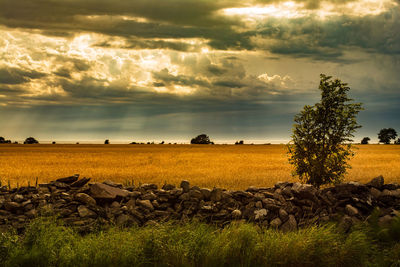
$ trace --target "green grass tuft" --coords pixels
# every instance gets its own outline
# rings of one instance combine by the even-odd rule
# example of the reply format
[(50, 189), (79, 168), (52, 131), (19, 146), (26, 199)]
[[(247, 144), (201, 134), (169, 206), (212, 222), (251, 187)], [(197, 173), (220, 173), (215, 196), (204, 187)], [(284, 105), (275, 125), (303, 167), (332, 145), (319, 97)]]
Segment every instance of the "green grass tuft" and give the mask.
[[(361, 225), (348, 234), (341, 233), (335, 225), (315, 226), (293, 232), (284, 233), (274, 230), (261, 229), (258, 225), (247, 223), (234, 223), (222, 229), (195, 221), (185, 224), (169, 222), (155, 226), (124, 228), (112, 227), (88, 234), (82, 235), (63, 225), (54, 218), (47, 219), (39, 218), (31, 223), (23, 235), (17, 235), (13, 230), (0, 234), (0, 266), (400, 266), (400, 247), (398, 243), (399, 219), (386, 229)], [(377, 232), (386, 230), (392, 239), (380, 238)]]

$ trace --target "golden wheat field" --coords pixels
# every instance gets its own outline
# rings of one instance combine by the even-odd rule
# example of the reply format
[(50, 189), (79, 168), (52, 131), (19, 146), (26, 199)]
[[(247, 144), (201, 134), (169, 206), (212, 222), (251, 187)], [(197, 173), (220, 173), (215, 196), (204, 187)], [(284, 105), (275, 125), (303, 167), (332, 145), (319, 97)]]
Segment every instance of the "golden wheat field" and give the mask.
[[(39, 145), (0, 145), (0, 180), (4, 183), (10, 181), (13, 186), (20, 185), (33, 184), (37, 176), (40, 183), (77, 173), (84, 177), (90, 177), (94, 181), (111, 180), (122, 183), (133, 180), (136, 185), (140, 183), (155, 183), (161, 185), (165, 182), (177, 184), (184, 179), (188, 180), (193, 184), (211, 188), (215, 186), (236, 189), (243, 189), (251, 185), (258, 186), (270, 186), (279, 181), (297, 181), (297, 177), (291, 177), (291, 167), (287, 160), (286, 149), (285, 145), (216, 145), (212, 146), (202, 145)], [(364, 145), (357, 148), (356, 155), (351, 161), (352, 168), (346, 176), (346, 180), (366, 182), (372, 178), (382, 174), (387, 182), (400, 182), (400, 146), (390, 145)]]

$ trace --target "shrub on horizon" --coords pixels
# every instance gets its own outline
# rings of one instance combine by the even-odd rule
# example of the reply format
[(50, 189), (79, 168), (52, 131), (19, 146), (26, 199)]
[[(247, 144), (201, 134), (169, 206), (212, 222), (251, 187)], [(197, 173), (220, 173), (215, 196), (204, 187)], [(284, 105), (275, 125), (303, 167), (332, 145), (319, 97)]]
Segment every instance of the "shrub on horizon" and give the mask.
[(37, 144), (39, 143), (36, 139), (32, 137), (29, 137), (25, 139), (24, 144)]
[(195, 138), (191, 139), (191, 144), (213, 144), (215, 143), (211, 141), (209, 137), (205, 134), (201, 134), (199, 135)]

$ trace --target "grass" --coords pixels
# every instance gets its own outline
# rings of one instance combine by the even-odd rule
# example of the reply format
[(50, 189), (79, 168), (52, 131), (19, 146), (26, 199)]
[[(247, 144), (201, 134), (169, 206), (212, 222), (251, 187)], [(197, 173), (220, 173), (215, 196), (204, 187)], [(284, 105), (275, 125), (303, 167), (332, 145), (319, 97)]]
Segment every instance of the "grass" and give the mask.
[(307, 228), (294, 232), (284, 233), (274, 230), (261, 229), (256, 225), (247, 223), (231, 225), (223, 229), (197, 222), (182, 224), (167, 223), (156, 226), (125, 228), (112, 227), (82, 236), (71, 229), (63, 226), (53, 218), (49, 219), (39, 218), (31, 223), (24, 235), (17, 235), (11, 231), (0, 234), (0, 266), (400, 266), (400, 248), (398, 237), (382, 240), (377, 237), (379, 231), (398, 231), (400, 227), (400, 218), (387, 228), (374, 228), (361, 226), (346, 234), (342, 233), (335, 225)]
[[(234, 189), (244, 189), (251, 185), (258, 186), (271, 186), (278, 181), (298, 181), (291, 176), (291, 167), (287, 160), (285, 145), (243, 145), (239, 146), (223, 145), (206, 146), (202, 145), (0, 145), (0, 179), (5, 185), (9, 179), (12, 186), (25, 185), (29, 182), (33, 185), (37, 176), (41, 183), (77, 173), (83, 176), (90, 177), (95, 181), (112, 180), (116, 182), (134, 181), (136, 183), (155, 183), (161, 185), (165, 182), (177, 184), (184, 179), (188, 180), (193, 184), (211, 188), (215, 186)], [(346, 177), (347, 180), (366, 182), (379, 175), (384, 175), (386, 182), (400, 182), (400, 146), (392, 145), (363, 145), (356, 151), (356, 155), (351, 162), (352, 168)]]

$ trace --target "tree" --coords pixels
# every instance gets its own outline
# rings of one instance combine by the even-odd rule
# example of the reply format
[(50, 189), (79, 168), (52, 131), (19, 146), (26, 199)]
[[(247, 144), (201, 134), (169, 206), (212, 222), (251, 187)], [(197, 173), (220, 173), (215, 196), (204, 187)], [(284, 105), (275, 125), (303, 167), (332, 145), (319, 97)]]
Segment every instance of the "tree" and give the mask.
[(395, 140), (397, 136), (397, 132), (392, 128), (382, 128), (378, 134), (378, 138), (380, 143), (389, 144), (390, 144), (391, 140)]
[(238, 141), (237, 142), (236, 140), (235, 145), (243, 145), (244, 143), (244, 141), (242, 140)]
[(206, 134), (201, 134), (199, 135), (195, 138), (191, 139), (191, 144), (214, 144)]
[(346, 171), (350, 167), (347, 162), (354, 154), (351, 143), (353, 135), (357, 128), (362, 127), (356, 123), (356, 116), (362, 109), (361, 103), (352, 103), (353, 99), (348, 98), (347, 93), (350, 89), (346, 84), (337, 79), (331, 80), (332, 77), (321, 74), (321, 78), (319, 88), (321, 91), (321, 100), (313, 106), (306, 105), (300, 113), (296, 115), (294, 119), (295, 123), (293, 129), (292, 139), (288, 146), (289, 161), (294, 167), (293, 175), (298, 175), (301, 181), (312, 184), (318, 187), (324, 184), (341, 182)]
[(32, 137), (29, 137), (25, 139), (24, 144), (37, 144), (39, 143), (36, 139)]
[(400, 145), (400, 138), (398, 138), (394, 143), (398, 145)]
[(104, 144), (109, 144), (109, 140), (107, 138), (104, 142)]
[(370, 140), (370, 138), (369, 137), (365, 137), (361, 140), (361, 144), (368, 144)]
[(3, 143), (10, 144), (11, 142), (11, 140), (7, 140), (3, 137), (0, 137), (0, 144)]

